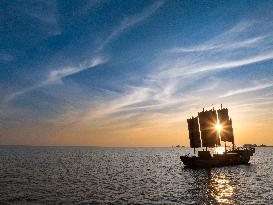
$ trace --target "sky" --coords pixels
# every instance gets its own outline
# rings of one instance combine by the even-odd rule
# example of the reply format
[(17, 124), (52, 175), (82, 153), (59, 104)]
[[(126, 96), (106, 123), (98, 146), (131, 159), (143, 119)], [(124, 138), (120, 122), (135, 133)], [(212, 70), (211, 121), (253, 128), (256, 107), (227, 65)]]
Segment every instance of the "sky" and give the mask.
[(130, 147), (189, 145), (187, 125), (186, 119), (196, 115), (203, 109), (220, 108), (220, 104), (228, 108), (232, 119), (236, 144), (252, 143), (273, 145), (273, 1), (217, 1), (135, 0), (49, 1), (51, 0), (23, 1), (16, 0), (0, 2), (0, 144), (49, 145), (72, 146), (72, 145)]

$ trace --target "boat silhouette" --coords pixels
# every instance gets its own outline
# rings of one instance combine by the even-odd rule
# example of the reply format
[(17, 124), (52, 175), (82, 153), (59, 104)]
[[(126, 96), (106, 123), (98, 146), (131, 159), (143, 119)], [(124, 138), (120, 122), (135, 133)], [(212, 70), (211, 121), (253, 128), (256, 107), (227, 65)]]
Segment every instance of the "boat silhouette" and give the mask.
[[(222, 108), (221, 104), (221, 109), (215, 110), (214, 108), (210, 110), (204, 110), (204, 107), (202, 112), (198, 112), (198, 116), (187, 119), (189, 134), (190, 143), (190, 147), (194, 149), (194, 155), (195, 153), (195, 149), (200, 147), (204, 147), (206, 148), (198, 152), (198, 156), (190, 156), (189, 155), (179, 156), (184, 165), (188, 167), (210, 167), (229, 166), (243, 164), (248, 164), (251, 156), (255, 153), (255, 148), (245, 148), (235, 147), (233, 130), (232, 123), (232, 119), (229, 117), (227, 108)], [(221, 146), (220, 141), (225, 141), (225, 149), (223, 153), (217, 153), (212, 155), (208, 149), (209, 148), (213, 148), (219, 146)], [(226, 142), (232, 142), (232, 148), (227, 150)]]

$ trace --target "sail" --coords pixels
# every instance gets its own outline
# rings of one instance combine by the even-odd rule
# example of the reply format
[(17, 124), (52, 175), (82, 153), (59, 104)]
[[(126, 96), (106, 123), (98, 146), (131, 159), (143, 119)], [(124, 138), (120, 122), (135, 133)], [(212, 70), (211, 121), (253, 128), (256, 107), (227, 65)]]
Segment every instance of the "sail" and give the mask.
[(188, 125), (189, 134), (190, 142), (190, 147), (195, 148), (201, 147), (201, 143), (200, 134), (199, 128), (198, 117), (193, 117), (189, 119), (187, 119)]
[(230, 142), (234, 143), (234, 138), (232, 125), (232, 121), (229, 117), (228, 113), (228, 109), (226, 108), (221, 109), (217, 110), (219, 122), (222, 126), (222, 128), (220, 132), (221, 140), (225, 142), (227, 141)]
[(217, 123), (217, 114), (215, 110), (210, 110), (206, 111), (202, 110), (204, 111), (198, 113), (199, 120), (201, 133), (202, 142), (202, 146), (205, 147), (213, 147), (216, 145), (220, 145), (220, 141), (217, 130), (216, 131), (215, 126)]

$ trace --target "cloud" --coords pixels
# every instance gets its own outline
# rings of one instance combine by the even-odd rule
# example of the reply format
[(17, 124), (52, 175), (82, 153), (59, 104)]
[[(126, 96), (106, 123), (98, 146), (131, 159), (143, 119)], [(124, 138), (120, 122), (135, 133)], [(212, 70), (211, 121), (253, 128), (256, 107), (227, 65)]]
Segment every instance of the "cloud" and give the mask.
[(181, 99), (181, 96), (175, 94), (175, 86), (171, 83), (163, 82), (162, 87), (156, 85), (154, 81), (148, 81), (148, 84), (144, 84), (138, 87), (128, 86), (125, 88), (126, 92), (124, 93), (112, 93), (111, 100), (107, 100), (94, 107), (92, 104), (92, 108), (81, 117), (82, 123), (87, 122), (95, 121), (96, 122), (101, 121), (105, 126), (107, 126), (103, 123), (108, 122), (110, 127), (113, 124), (127, 123), (134, 122), (146, 120), (153, 118), (156, 115), (163, 117), (164, 115), (166, 118), (166, 113), (171, 114), (176, 114), (181, 112), (179, 106), (184, 105), (197, 99), (196, 97), (185, 94)]
[(96, 57), (94, 58), (89, 59), (91, 60), (86, 61), (78, 66), (72, 67), (68, 67), (61, 69), (51, 71), (48, 76), (46, 80), (42, 81), (41, 84), (43, 86), (59, 82), (64, 78), (71, 75), (81, 72), (81, 71), (95, 67), (106, 62), (107, 60), (100, 57)]
[[(221, 80), (217, 79), (213, 79), (209, 77), (213, 71), (217, 71), (240, 67), (251, 64), (273, 59), (273, 50), (265, 47), (268, 43), (268, 39), (265, 34), (253, 37), (242, 38), (236, 39), (238, 33), (247, 32), (252, 24), (246, 24), (242, 27), (237, 25), (233, 28), (206, 43), (195, 45), (191, 48), (198, 48), (198, 53), (188, 52), (180, 54), (180, 52), (169, 52), (168, 55), (160, 55), (151, 66), (149, 71), (142, 83), (138, 86), (124, 85), (121, 92), (104, 92), (99, 100), (94, 98), (89, 102), (83, 106), (68, 110), (51, 120), (55, 124), (67, 125), (71, 122), (71, 126), (81, 126), (90, 127), (90, 123), (97, 128), (101, 127), (105, 128), (112, 127), (117, 125), (140, 126), (146, 127), (146, 124), (154, 124), (155, 120), (160, 119), (166, 119), (165, 123), (175, 123), (186, 115), (190, 115), (191, 111), (195, 111), (201, 107), (217, 102), (219, 94), (217, 87), (221, 85)], [(40, 84), (14, 94), (17, 96), (34, 89), (40, 86), (44, 86), (60, 82), (66, 77), (95, 66), (105, 62), (107, 60), (97, 57), (83, 63), (77, 66), (63, 68), (49, 72), (47, 77)], [(149, 16), (152, 10), (154, 12), (162, 5), (147, 8), (150, 12), (144, 15), (145, 12), (129, 18), (128, 23), (121, 23), (104, 42), (102, 48), (115, 39), (128, 28), (143, 20)], [(261, 89), (268, 84), (247, 88), (240, 88), (227, 92), (225, 95), (229, 96)], [(249, 48), (250, 46), (253, 52), (238, 52), (242, 48)], [(209, 47), (213, 45), (211, 52), (207, 52)], [(228, 34), (234, 37), (229, 38)], [(206, 81), (203, 79), (210, 78)], [(204, 49), (200, 49), (203, 45)]]
[(242, 54), (241, 59), (232, 60), (228, 60), (223, 56), (219, 55), (216, 59), (213, 59), (214, 56), (207, 56), (207, 55), (190, 58), (182, 58), (177, 61), (175, 60), (163, 64), (160, 70), (156, 76), (157, 79), (167, 78), (171, 79), (172, 78), (184, 77), (185, 78), (193, 78), (199, 75), (208, 75), (211, 71), (225, 70), (235, 68), (239, 68), (248, 65), (266, 61), (273, 59), (273, 51), (263, 51), (257, 55), (245, 56), (245, 58)]
[(126, 17), (120, 24), (120, 25), (113, 29), (109, 36), (102, 42), (98, 49), (99, 51), (103, 49), (104, 49), (104, 47), (116, 38), (122, 33), (129, 28), (144, 20), (150, 16), (158, 10), (164, 3), (164, 1), (162, 0), (158, 1), (156, 1), (150, 6), (145, 9), (142, 12), (129, 17)]
[(19, 96), (20, 96), (37, 88), (41, 86), (38, 85), (37, 86), (33, 86), (23, 89), (22, 89), (19, 91), (17, 91), (7, 96), (4, 100), (4, 102), (9, 102), (18, 97)]
[(180, 47), (169, 49), (168, 50), (169, 52), (180, 53), (202, 52), (207, 51), (219, 51), (230, 50), (234, 49), (251, 47), (256, 45), (257, 44), (262, 42), (267, 36), (262, 36), (248, 37), (244, 39), (242, 36), (247, 33), (248, 33), (250, 28), (256, 24), (258, 22), (250, 21), (244, 21), (238, 23), (234, 26), (228, 30), (199, 45), (191, 46), (193, 47)]
[(190, 71), (186, 74), (193, 74), (201, 72), (216, 70), (220, 70), (224, 69), (231, 68), (239, 67), (251, 64), (269, 60), (273, 59), (273, 52), (268, 52), (270, 53), (264, 53), (260, 55), (255, 56), (246, 58), (241, 60), (228, 61), (224, 62), (218, 62), (214, 64), (209, 64), (205, 65), (195, 68), (191, 71)]
[(64, 78), (80, 72), (97, 66), (101, 64), (107, 63), (107, 59), (100, 57), (94, 57), (90, 59), (85, 61), (81, 64), (77, 66), (71, 67), (67, 67), (50, 71), (46, 79), (42, 81), (37, 84), (21, 90), (13, 93), (7, 97), (5, 101), (8, 102), (16, 98), (17, 97), (22, 95), (26, 93), (41, 87), (44, 87), (53, 84), (62, 82), (63, 77)]
[[(39, 83), (33, 86), (18, 91), (13, 93), (7, 97), (5, 101), (8, 102), (19, 96), (38, 88), (41, 87), (60, 82), (64, 78), (90, 68), (94, 67), (98, 65), (106, 62), (107, 60), (100, 57), (96, 57), (86, 61), (78, 66), (71, 67), (67, 67), (50, 71), (46, 79)], [(102, 50), (105, 46), (116, 38), (127, 29), (144, 20), (154, 13), (163, 5), (164, 1), (163, 0), (157, 1), (147, 8), (142, 12), (126, 18), (122, 21), (120, 25), (114, 29), (111, 33), (102, 43), (98, 48), (98, 51)], [(32, 13), (31, 15), (36, 18), (44, 22), (53, 23), (57, 22), (55, 16), (43, 16), (43, 13)]]
[[(237, 24), (228, 30), (202, 43), (188, 47), (176, 47), (168, 49), (167, 50), (167, 58), (162, 58), (164, 61), (160, 63), (161, 65), (158, 73), (157, 78), (175, 78), (180, 77), (189, 78), (200, 75), (206, 75), (213, 71), (230, 69), (235, 68), (240, 68), (240, 67), (273, 59), (272, 40), (272, 32), (252, 32), (254, 31), (253, 27), (262, 26), (256, 21), (249, 21), (251, 22), (244, 21)], [(166, 55), (165, 51), (163, 55)]]
[[(194, 52), (198, 50), (198, 54), (187, 52), (180, 55), (175, 52), (168, 52), (167, 56), (165, 52), (156, 59), (154, 64), (150, 69), (150, 73), (139, 87), (133, 87), (128, 91), (113, 97), (113, 99), (101, 106), (105, 108), (96, 108), (96, 113), (90, 112), (87, 116), (97, 117), (106, 119), (110, 118), (114, 120), (117, 114), (119, 120), (122, 115), (126, 119), (130, 117), (138, 118), (140, 114), (142, 119), (153, 114), (165, 113), (169, 115), (175, 115), (190, 109), (190, 106), (199, 106), (203, 103), (202, 99), (206, 98), (207, 105), (212, 101), (217, 101), (218, 96), (217, 87), (222, 82), (217, 79), (208, 80), (204, 82), (204, 79), (210, 78), (211, 72), (236, 68), (240, 68), (252, 64), (267, 61), (273, 59), (273, 50), (267, 46), (271, 43), (270, 35), (266, 34), (252, 36), (251, 32), (254, 25), (257, 26), (255, 22), (243, 22), (237, 24), (230, 29), (202, 44), (193, 46)], [(263, 89), (262, 85), (253, 88), (241, 89), (228, 94), (230, 95), (236, 93), (249, 92), (256, 89)], [(251, 52), (248, 51), (242, 52), (241, 49), (251, 47)], [(209, 48), (212, 52), (207, 52)], [(263, 86), (271, 86), (267, 84)], [(231, 48), (234, 51), (230, 52)], [(215, 90), (215, 92), (210, 91)]]
[(234, 95), (246, 93), (255, 91), (264, 89), (268, 88), (273, 87), (273, 83), (272, 82), (270, 83), (259, 84), (251, 87), (242, 88), (242, 89), (228, 91), (226, 94), (219, 96), (220, 98), (233, 96)]
[(220, 42), (207, 43), (194, 47), (185, 47), (175, 48), (168, 50), (171, 52), (181, 53), (194, 52), (199, 52), (221, 50), (229, 50), (241, 48), (252, 47), (261, 42), (266, 37), (262, 36), (258, 36), (258, 37), (248, 39), (236, 42), (233, 42), (229, 44), (226, 43), (224, 44), (219, 41)]

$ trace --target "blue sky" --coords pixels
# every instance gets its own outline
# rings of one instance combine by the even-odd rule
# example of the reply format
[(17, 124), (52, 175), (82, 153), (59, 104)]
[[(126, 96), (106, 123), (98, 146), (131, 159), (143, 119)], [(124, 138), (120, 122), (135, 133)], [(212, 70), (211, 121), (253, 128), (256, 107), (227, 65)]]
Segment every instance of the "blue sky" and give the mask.
[[(209, 109), (213, 103), (217, 107), (222, 103), (230, 109), (231, 115), (237, 123), (237, 134), (242, 136), (238, 143), (254, 141), (258, 143), (266, 143), (273, 131), (270, 125), (273, 121), (273, 71), (272, 67), (273, 57), (273, 1), (267, 1), (142, 1), (46, 1), (4, 1), (0, 3), (1, 40), (0, 57), (0, 120), (2, 132), (0, 138), (3, 144), (97, 145), (106, 146), (168, 146), (174, 144), (187, 144), (186, 118), (194, 115), (204, 107)], [(261, 139), (254, 139), (259, 133)]]

